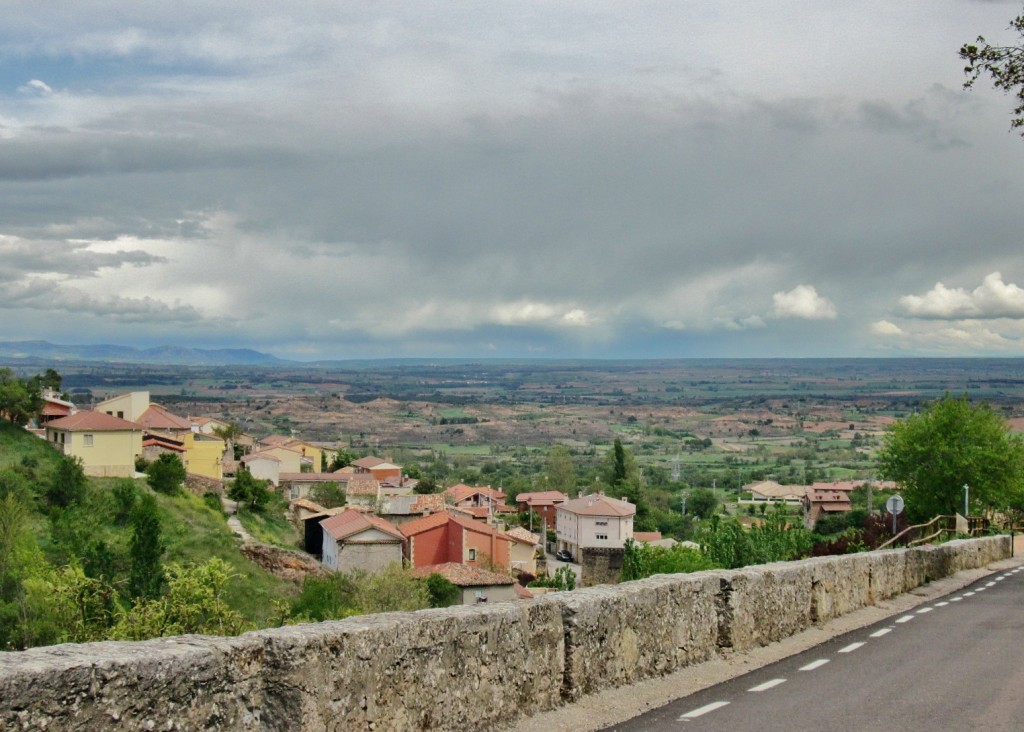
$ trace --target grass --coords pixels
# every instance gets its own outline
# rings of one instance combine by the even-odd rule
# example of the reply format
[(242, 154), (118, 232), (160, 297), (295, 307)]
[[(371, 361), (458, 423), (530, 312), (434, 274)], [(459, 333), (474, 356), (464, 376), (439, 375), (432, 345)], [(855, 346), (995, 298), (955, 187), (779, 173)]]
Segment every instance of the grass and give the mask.
[(299, 533), (293, 524), (284, 517), (285, 504), (281, 498), (275, 497), (263, 512), (256, 512), (240, 507), (236, 515), (246, 531), (258, 541), (290, 549), (295, 549), (299, 547), (300, 539)]

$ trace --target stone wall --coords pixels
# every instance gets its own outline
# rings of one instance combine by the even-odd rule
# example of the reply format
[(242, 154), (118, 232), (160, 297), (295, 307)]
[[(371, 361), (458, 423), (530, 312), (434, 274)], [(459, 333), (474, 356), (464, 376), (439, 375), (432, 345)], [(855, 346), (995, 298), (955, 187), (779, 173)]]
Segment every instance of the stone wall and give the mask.
[(589, 547), (580, 549), (578, 559), (582, 568), (582, 579), (583, 585), (588, 587), (619, 582), (624, 554), (624, 550), (620, 548), (597, 548)]
[(988, 537), (919, 548), (868, 553), (685, 575), (662, 575), (640, 581), (550, 594), (536, 600), (360, 617), (340, 621), (254, 632), (233, 638), (187, 636), (139, 642), (64, 645), (0, 655), (0, 729), (19, 730), (329, 730), (490, 729), (601, 690), (668, 673), (728, 653), (771, 643), (809, 627), (963, 569), (981, 567), (1011, 555), (1010, 537)]

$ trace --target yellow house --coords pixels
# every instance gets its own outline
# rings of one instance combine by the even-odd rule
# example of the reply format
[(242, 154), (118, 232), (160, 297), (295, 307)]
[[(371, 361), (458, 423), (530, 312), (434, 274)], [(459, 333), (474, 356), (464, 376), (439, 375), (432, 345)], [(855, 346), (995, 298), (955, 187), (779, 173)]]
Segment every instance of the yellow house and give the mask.
[(271, 456), (277, 459), (280, 464), (280, 473), (300, 473), (303, 457), (299, 451), (290, 447), (283, 447), (279, 446), (261, 449), (258, 454)]
[(223, 480), (223, 469), (222, 460), (225, 449), (225, 442), (216, 436), (192, 432), (188, 432), (183, 437), (185, 452), (183, 461), (187, 472), (219, 480)]
[(517, 527), (504, 533), (514, 540), (510, 544), (510, 568), (514, 573), (522, 571), (535, 575), (537, 574), (536, 549), (542, 539), (521, 527)]
[(103, 413), (131, 421), (135, 421), (150, 407), (150, 393), (146, 391), (137, 391), (113, 397), (98, 403), (94, 406), (94, 411)]
[[(275, 448), (286, 448), (300, 453), (303, 462), (307, 465), (310, 472), (322, 472), (324, 455), (328, 454), (328, 461), (333, 460), (334, 452), (330, 451), (306, 441), (296, 438), (283, 435), (271, 435), (259, 441), (259, 451), (266, 452), (271, 451)], [(294, 472), (283, 470), (281, 472)]]
[(104, 477), (133, 477), (135, 470), (135, 458), (142, 453), (143, 428), (139, 425), (118, 417), (100, 412), (86, 410), (46, 423), (46, 440), (65, 455), (81, 458), (86, 475)]

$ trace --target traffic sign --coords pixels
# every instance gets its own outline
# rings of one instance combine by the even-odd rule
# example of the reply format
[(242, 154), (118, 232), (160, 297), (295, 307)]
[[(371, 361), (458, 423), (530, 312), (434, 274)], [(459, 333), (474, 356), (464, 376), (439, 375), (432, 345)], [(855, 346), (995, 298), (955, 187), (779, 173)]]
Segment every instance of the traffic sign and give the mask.
[(903, 512), (905, 503), (901, 496), (897, 494), (889, 497), (886, 503), (886, 507), (887, 511), (895, 516)]

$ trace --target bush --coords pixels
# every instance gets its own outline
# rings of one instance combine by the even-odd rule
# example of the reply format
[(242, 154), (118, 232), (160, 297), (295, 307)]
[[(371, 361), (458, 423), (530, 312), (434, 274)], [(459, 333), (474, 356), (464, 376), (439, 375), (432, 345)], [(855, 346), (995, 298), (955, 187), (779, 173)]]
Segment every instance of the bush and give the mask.
[(435, 608), (446, 607), (459, 604), (461, 593), (460, 589), (446, 578), (436, 572), (426, 578), (425, 582), (429, 595), (430, 606)]
[(187, 475), (184, 466), (176, 455), (169, 453), (160, 454), (158, 459), (150, 464), (146, 469), (149, 485), (155, 491), (168, 495), (175, 495), (181, 490), (181, 486)]
[(228, 496), (245, 507), (257, 512), (262, 511), (270, 500), (271, 494), (268, 485), (269, 481), (256, 479), (249, 471), (240, 469), (234, 480), (228, 488)]
[(204, 504), (222, 516), (226, 515), (220, 494), (215, 492), (205, 492), (202, 497)]

